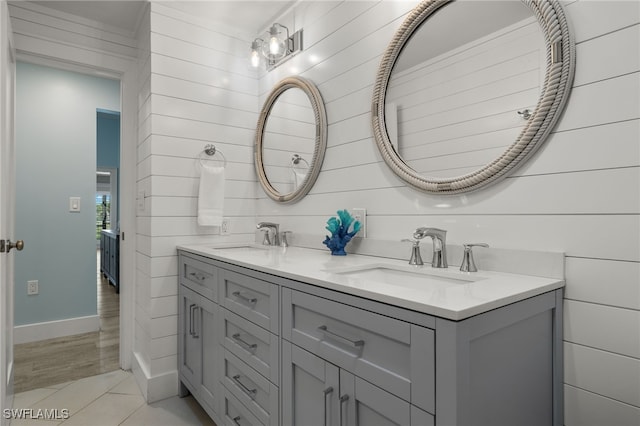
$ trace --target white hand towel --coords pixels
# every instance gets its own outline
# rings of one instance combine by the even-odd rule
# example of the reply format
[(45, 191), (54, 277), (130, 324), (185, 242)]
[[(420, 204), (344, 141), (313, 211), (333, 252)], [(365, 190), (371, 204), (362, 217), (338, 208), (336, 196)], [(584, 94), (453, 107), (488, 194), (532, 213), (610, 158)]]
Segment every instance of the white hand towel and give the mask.
[(307, 170), (303, 170), (294, 168), (292, 168), (293, 176), (293, 182), (294, 186), (293, 190), (296, 190), (304, 181), (307, 175)]
[(211, 167), (202, 165), (199, 188), (198, 209), (198, 225), (203, 226), (221, 226), (223, 218), (224, 192), (225, 180), (225, 167)]

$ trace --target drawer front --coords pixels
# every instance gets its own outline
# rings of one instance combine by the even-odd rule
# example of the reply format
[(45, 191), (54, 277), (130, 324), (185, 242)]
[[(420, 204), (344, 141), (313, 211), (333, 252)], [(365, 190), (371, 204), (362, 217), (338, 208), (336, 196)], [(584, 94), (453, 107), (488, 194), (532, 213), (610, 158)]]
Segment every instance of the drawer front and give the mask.
[(279, 352), (278, 337), (266, 330), (229, 311), (221, 308), (223, 320), (221, 322), (221, 333), (223, 346), (239, 358), (268, 379), (273, 383), (277, 385), (279, 381)]
[(224, 350), (224, 358), (223, 381), (225, 387), (264, 424), (278, 426), (279, 411), (278, 407), (279, 395), (279, 391), (277, 387), (242, 361), (227, 350)]
[(218, 300), (217, 281), (217, 273), (218, 269), (212, 265), (184, 255), (181, 255), (179, 259), (180, 269), (180, 283), (190, 288), (194, 291), (202, 295), (215, 302)]
[(219, 271), (220, 287), (220, 296), (221, 304), (231, 311), (268, 330), (275, 334), (279, 333), (279, 307), (278, 286), (274, 284), (258, 279), (222, 269)]
[[(283, 338), (305, 349), (406, 400), (411, 401), (412, 392), (420, 391), (416, 394), (423, 402), (418, 406), (433, 411), (435, 382), (434, 335), (432, 330), (417, 326), (385, 316), (304, 293), (288, 289), (283, 289)], [(412, 338), (423, 341), (412, 343)]]
[(224, 398), (222, 406), (224, 423), (227, 426), (267, 426), (262, 423), (236, 398), (226, 389), (224, 389)]

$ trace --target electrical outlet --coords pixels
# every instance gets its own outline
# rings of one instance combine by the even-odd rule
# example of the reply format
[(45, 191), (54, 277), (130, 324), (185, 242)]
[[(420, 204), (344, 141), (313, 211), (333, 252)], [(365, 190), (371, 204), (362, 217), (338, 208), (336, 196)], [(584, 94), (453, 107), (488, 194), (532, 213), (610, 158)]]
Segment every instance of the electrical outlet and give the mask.
[(220, 235), (228, 235), (230, 234), (229, 227), (230, 226), (229, 222), (229, 218), (223, 218), (220, 229)]
[(366, 213), (366, 209), (362, 208), (352, 208), (352, 215), (354, 219), (360, 222), (361, 226), (360, 230), (356, 236), (356, 237), (367, 238)]
[(39, 281), (37, 280), (29, 280), (27, 283), (27, 294), (30, 295), (37, 295), (39, 292)]

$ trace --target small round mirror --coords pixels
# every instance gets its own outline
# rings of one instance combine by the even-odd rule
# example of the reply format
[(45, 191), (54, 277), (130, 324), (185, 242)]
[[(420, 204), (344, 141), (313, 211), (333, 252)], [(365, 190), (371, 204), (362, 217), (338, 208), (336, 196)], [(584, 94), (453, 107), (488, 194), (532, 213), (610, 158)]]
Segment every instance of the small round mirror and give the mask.
[(288, 77), (281, 81), (272, 89), (263, 106), (258, 123), (254, 150), (255, 165), (259, 180), (266, 194), (274, 200), (285, 203), (297, 201), (309, 192), (318, 176), (323, 160), (326, 147), (326, 114), (323, 101), (319, 92), (313, 83), (300, 77)]

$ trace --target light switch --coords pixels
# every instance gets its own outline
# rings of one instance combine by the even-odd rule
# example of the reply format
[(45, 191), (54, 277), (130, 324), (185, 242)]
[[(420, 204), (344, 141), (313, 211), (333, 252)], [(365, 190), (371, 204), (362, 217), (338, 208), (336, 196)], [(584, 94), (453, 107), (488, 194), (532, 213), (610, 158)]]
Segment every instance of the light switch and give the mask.
[(70, 197), (69, 200), (69, 211), (72, 212), (80, 212), (81, 208), (81, 198), (79, 197)]

